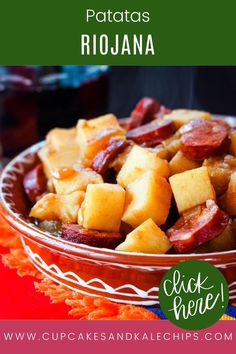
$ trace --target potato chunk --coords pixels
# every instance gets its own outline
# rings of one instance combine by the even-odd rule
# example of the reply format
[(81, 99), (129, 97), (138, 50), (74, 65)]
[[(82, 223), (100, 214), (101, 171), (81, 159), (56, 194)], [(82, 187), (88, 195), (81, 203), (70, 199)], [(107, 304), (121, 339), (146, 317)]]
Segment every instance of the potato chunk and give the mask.
[(81, 191), (77, 191), (68, 195), (61, 195), (50, 193), (44, 196), (35, 204), (31, 210), (30, 215), (32, 217), (34, 217), (40, 220), (59, 220), (65, 223), (74, 223), (77, 221), (78, 213), (81, 204), (84, 198), (85, 193)]
[(146, 172), (133, 182), (128, 185), (126, 193), (126, 200), (125, 211), (121, 220), (132, 226), (136, 227), (149, 218), (152, 218), (155, 223), (159, 225), (164, 224), (167, 218), (169, 211), (171, 199), (172, 192), (169, 184), (166, 179), (158, 175), (153, 171), (151, 170)]
[(55, 128), (49, 131), (46, 138), (47, 144), (53, 149), (57, 151), (58, 151), (64, 148), (64, 147), (68, 148), (68, 145), (76, 144), (76, 129), (75, 127), (73, 128), (66, 129), (60, 128)]
[(171, 174), (172, 175), (183, 172), (187, 170), (195, 169), (196, 168), (200, 167), (201, 164), (199, 162), (192, 160), (191, 160), (184, 156), (182, 152), (180, 151), (178, 151), (174, 157), (173, 157), (169, 163), (170, 170)]
[(38, 155), (43, 164), (44, 171), (48, 179), (52, 179), (51, 178), (52, 171), (58, 168), (72, 166), (79, 161), (80, 155), (79, 150), (79, 146), (76, 141), (76, 128), (65, 129), (61, 128), (55, 128), (50, 131), (47, 135), (46, 140), (46, 144), (39, 150)]
[(39, 150), (38, 155), (43, 164), (44, 172), (47, 178), (50, 179), (52, 178), (52, 174), (54, 170), (63, 167), (71, 167), (79, 161), (79, 150), (78, 146), (68, 146), (59, 151), (61, 152), (55, 151), (50, 149), (45, 145)]
[(207, 167), (200, 167), (195, 169), (194, 169), (177, 174), (171, 176), (169, 180), (174, 196), (177, 206), (179, 213), (181, 213), (191, 208), (204, 203), (208, 199), (215, 199), (215, 192), (210, 180), (208, 172)]
[(207, 112), (197, 110), (181, 109), (175, 109), (177, 110), (172, 110), (171, 113), (164, 115), (164, 119), (171, 120), (175, 123), (176, 128), (178, 128), (194, 119), (209, 119), (211, 118), (211, 114)]
[(85, 199), (80, 212), (79, 223), (84, 227), (90, 229), (102, 230), (107, 231), (119, 231), (125, 200), (125, 190), (121, 186), (107, 183), (101, 184), (88, 184), (86, 192)]
[[(90, 184), (103, 183), (103, 179), (102, 178), (99, 174), (92, 170), (87, 168), (86, 170), (85, 168), (75, 169), (71, 168), (71, 173), (70, 173), (64, 177), (60, 178), (60, 173), (58, 178), (53, 177), (53, 182), (55, 189), (56, 193), (61, 194), (69, 194), (75, 191), (82, 190), (82, 191), (86, 191), (87, 185)], [(55, 172), (54, 175), (55, 177)]]
[(230, 180), (228, 186), (228, 188), (224, 197), (225, 202), (225, 206), (227, 213), (231, 216), (236, 216), (236, 172), (235, 172), (231, 174)]
[(76, 139), (79, 146), (83, 154), (82, 158), (88, 162), (91, 161), (100, 150), (104, 149), (107, 143), (111, 137), (120, 135), (124, 136), (124, 130), (120, 126), (116, 118), (113, 114), (109, 114), (90, 120), (86, 120), (82, 119), (78, 121), (77, 128), (77, 135)]
[(170, 249), (171, 245), (168, 238), (162, 230), (156, 225), (152, 219), (149, 219), (145, 221), (130, 233), (126, 237), (125, 241), (116, 247), (116, 250), (121, 251), (131, 252), (154, 253), (161, 254), (165, 253)]
[(153, 170), (157, 174), (163, 177), (169, 177), (169, 166), (167, 161), (162, 159), (158, 157), (156, 153), (152, 151), (142, 147), (135, 145), (130, 152), (126, 160), (117, 177), (117, 181), (121, 186), (125, 187), (129, 184), (134, 181), (144, 172), (148, 170)]

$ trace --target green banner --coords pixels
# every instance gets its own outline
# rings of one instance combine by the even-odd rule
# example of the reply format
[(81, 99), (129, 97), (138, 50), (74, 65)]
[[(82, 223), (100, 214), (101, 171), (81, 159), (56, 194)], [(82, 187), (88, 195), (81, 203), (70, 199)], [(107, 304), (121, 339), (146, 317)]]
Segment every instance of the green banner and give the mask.
[(0, 33), (1, 46), (0, 65), (7, 65), (52, 65), (73, 64), (150, 65), (236, 65), (235, 34), (235, 16), (236, 2), (232, 0), (221, 2), (201, 0), (197, 1), (182, 0), (176, 1), (149, 1), (126, 1), (122, 0), (116, 1), (99, 0), (87, 1), (71, 0), (62, 2), (41, 0), (40, 2), (23, 0), (12, 2), (1, 2), (1, 10)]

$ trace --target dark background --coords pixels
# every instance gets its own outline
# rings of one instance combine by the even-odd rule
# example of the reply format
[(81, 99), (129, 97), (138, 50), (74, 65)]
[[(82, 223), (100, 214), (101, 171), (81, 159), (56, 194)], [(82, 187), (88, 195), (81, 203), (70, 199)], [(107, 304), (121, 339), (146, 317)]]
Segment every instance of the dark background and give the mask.
[(115, 113), (119, 116), (126, 116), (133, 108), (136, 102), (143, 96), (150, 96), (157, 99), (163, 104), (171, 108), (191, 108), (202, 109), (219, 114), (236, 115), (236, 67), (200, 67), (196, 66), (160, 67), (126, 67), (112, 67), (110, 77), (110, 89), (109, 110)]
[(162, 104), (170, 108), (192, 108), (206, 110), (216, 114), (227, 115), (236, 115), (236, 66), (231, 67), (177, 66), (82, 66), (9, 66), (0, 68), (0, 155), (11, 157), (23, 149), (44, 138), (47, 132), (54, 127), (67, 127), (74, 126), (79, 118), (92, 118), (110, 112), (115, 113), (119, 118), (129, 116), (139, 99), (145, 96), (149, 96), (156, 99)]

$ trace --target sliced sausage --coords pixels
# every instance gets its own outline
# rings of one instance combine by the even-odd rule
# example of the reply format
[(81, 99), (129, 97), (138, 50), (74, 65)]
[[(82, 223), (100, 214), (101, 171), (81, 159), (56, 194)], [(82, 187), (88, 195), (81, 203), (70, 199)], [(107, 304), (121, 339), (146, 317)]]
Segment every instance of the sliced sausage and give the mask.
[(129, 139), (132, 140), (137, 143), (149, 147), (154, 146), (158, 144), (169, 137), (174, 133), (175, 129), (174, 124), (173, 122), (169, 120), (155, 119), (155, 120), (140, 127), (131, 130), (127, 132), (126, 136), (128, 140)]
[(125, 140), (120, 140), (112, 138), (108, 143), (105, 149), (100, 151), (95, 157), (92, 162), (92, 169), (98, 173), (103, 175), (106, 171), (112, 161), (128, 146), (128, 142)]
[(189, 212), (182, 216), (180, 218), (173, 227), (167, 230), (167, 234), (171, 243), (175, 249), (179, 253), (185, 253), (193, 251), (199, 246), (212, 239), (222, 233), (226, 227), (229, 221), (229, 218), (227, 214), (221, 210), (213, 200), (207, 200), (206, 205), (197, 208), (193, 213)]
[(47, 188), (47, 180), (43, 171), (43, 167), (42, 164), (38, 164), (36, 167), (31, 170), (24, 176), (23, 181), (23, 185), (25, 192), (27, 196), (31, 202), (35, 202), (38, 196), (39, 196), (45, 192)]
[(95, 247), (105, 248), (109, 248), (113, 249), (120, 243), (122, 239), (122, 235), (118, 232), (113, 232), (101, 231), (83, 228), (83, 227), (77, 224), (62, 224), (62, 233), (61, 237), (66, 240), (69, 241), (81, 244), (83, 244)]
[(164, 117), (164, 115), (171, 113), (171, 109), (163, 105), (161, 105), (159, 110), (158, 112), (154, 114), (153, 119), (159, 118), (159, 119)]
[(222, 153), (226, 152), (229, 146), (228, 127), (225, 122), (215, 121), (200, 119), (195, 119), (185, 126), (183, 134), (181, 138), (181, 146), (180, 148), (184, 155), (190, 159), (197, 160), (202, 160), (216, 154)]
[(143, 97), (137, 104), (134, 109), (131, 113), (131, 115), (128, 126), (128, 130), (130, 130), (140, 126), (152, 120), (155, 113), (157, 113), (160, 109), (160, 103), (157, 101), (153, 99), (148, 97)]

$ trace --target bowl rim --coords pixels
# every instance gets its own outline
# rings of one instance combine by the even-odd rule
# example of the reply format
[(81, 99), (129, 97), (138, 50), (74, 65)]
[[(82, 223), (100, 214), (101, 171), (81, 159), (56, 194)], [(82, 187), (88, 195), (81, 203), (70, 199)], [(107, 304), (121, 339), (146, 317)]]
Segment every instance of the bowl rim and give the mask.
[(69, 255), (81, 256), (86, 258), (112, 262), (122, 264), (132, 264), (141, 266), (152, 265), (174, 264), (180, 261), (192, 259), (210, 261), (216, 262), (220, 260), (224, 262), (232, 261), (232, 262), (236, 261), (236, 250), (225, 251), (221, 252), (204, 253), (174, 254), (158, 254), (134, 252), (123, 252), (104, 248), (100, 248), (81, 244), (77, 244), (63, 239), (53, 235), (46, 231), (44, 231), (32, 223), (29, 222), (19, 215), (20, 214), (12, 210), (4, 192), (4, 182), (6, 178), (9, 178), (14, 166), (18, 163), (24, 164), (24, 157), (27, 155), (32, 155), (36, 156), (38, 150), (45, 144), (45, 140), (31, 146), (24, 150), (9, 162), (2, 171), (0, 178), (0, 212), (5, 220), (17, 231), (24, 235), (24, 237), (35, 241), (64, 253), (69, 251)]

